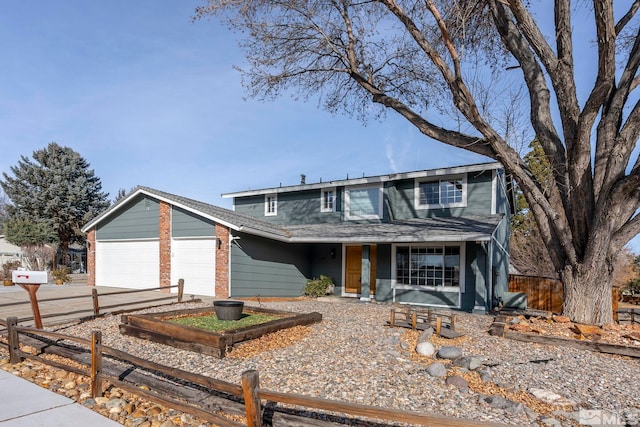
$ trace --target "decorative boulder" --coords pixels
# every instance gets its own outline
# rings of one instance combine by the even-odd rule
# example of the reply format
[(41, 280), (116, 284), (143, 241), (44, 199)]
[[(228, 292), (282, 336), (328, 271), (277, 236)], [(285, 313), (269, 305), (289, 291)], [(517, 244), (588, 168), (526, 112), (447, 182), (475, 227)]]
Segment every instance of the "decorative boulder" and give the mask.
[(426, 372), (433, 377), (437, 377), (440, 378), (445, 376), (447, 372), (445, 365), (441, 363), (437, 362), (430, 365), (426, 368)]
[(427, 341), (423, 342), (419, 342), (416, 347), (416, 352), (421, 355), (430, 357), (434, 355), (436, 351), (436, 350), (433, 344)]
[(444, 346), (442, 347), (441, 347), (437, 354), (438, 359), (439, 358), (453, 360), (458, 358), (462, 356), (462, 349), (458, 347), (452, 346)]
[(473, 371), (481, 367), (485, 357), (479, 356), (464, 356), (466, 357), (461, 357), (455, 360), (453, 363), (454, 366), (461, 367), (465, 369)]
[(453, 375), (446, 378), (445, 382), (446, 384), (455, 386), (456, 387), (461, 390), (468, 390), (469, 386), (468, 382), (462, 377), (457, 375)]
[(418, 339), (418, 343), (426, 342), (430, 340), (434, 332), (434, 330), (432, 327), (428, 327), (421, 333)]

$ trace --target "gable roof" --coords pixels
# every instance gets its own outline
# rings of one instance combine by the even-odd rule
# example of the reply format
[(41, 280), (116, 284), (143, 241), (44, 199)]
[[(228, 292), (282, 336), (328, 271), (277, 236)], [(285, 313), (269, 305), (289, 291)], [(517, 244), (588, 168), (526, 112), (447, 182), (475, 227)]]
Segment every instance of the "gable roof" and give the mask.
[(236, 231), (244, 231), (250, 233), (280, 240), (288, 238), (288, 234), (281, 228), (273, 224), (250, 216), (239, 214), (231, 210), (173, 194), (147, 187), (138, 186), (127, 195), (84, 226), (81, 231), (86, 232), (122, 209), (125, 204), (139, 195), (146, 195), (159, 200), (163, 201), (210, 220), (228, 227)]
[(437, 242), (460, 241), (488, 241), (502, 219), (502, 215), (416, 219), (396, 221), (389, 223), (359, 223), (345, 222), (337, 224), (317, 224), (295, 225), (284, 227), (227, 209), (184, 197), (146, 187), (138, 186), (126, 196), (83, 227), (81, 231), (86, 232), (123, 209), (127, 202), (140, 195), (145, 195), (168, 203), (239, 232), (250, 234), (289, 243), (330, 243)]
[(367, 184), (375, 184), (404, 179), (426, 178), (433, 177), (457, 175), (472, 172), (480, 172), (490, 170), (496, 170), (504, 168), (500, 162), (489, 162), (462, 166), (398, 173), (349, 179), (320, 182), (316, 183), (274, 187), (268, 188), (227, 193), (222, 194), (223, 198), (254, 196), (256, 195), (280, 193), (327, 188), (339, 186), (349, 186)]

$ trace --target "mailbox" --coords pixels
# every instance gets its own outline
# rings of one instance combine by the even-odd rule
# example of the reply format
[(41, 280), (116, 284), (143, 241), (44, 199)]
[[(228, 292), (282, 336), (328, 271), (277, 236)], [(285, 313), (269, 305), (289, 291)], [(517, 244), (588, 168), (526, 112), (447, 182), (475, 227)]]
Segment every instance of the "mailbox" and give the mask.
[(46, 271), (32, 271), (20, 270), (16, 270), (12, 272), (12, 279), (14, 283), (19, 284), (44, 284), (48, 283), (48, 277)]

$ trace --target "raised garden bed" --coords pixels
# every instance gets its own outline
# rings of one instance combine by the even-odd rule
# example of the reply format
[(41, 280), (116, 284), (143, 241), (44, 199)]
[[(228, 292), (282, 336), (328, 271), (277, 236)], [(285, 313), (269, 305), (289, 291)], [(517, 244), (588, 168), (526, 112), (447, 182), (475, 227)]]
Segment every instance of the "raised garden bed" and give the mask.
[(171, 321), (172, 319), (188, 317), (210, 316), (215, 315), (214, 307), (178, 310), (167, 312), (151, 314), (130, 314), (121, 316), (120, 333), (192, 351), (221, 358), (237, 343), (258, 338), (266, 334), (291, 327), (316, 323), (322, 321), (322, 315), (316, 312), (301, 314), (258, 307), (245, 307), (242, 313), (260, 313), (278, 316), (278, 319), (255, 325), (228, 329), (223, 331), (212, 331), (196, 327), (177, 324)]

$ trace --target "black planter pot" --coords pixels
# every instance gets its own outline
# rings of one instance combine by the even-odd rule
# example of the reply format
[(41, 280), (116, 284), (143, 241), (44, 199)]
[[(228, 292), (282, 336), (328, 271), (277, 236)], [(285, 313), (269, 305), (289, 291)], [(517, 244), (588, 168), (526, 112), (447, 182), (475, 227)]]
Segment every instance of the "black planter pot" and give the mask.
[(237, 320), (241, 319), (243, 310), (244, 302), (240, 301), (226, 300), (221, 300), (219, 301), (215, 301), (213, 302), (215, 313), (219, 320)]

